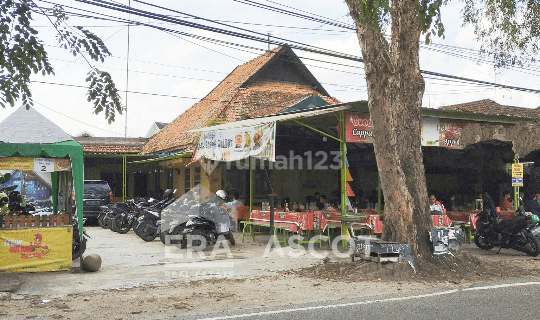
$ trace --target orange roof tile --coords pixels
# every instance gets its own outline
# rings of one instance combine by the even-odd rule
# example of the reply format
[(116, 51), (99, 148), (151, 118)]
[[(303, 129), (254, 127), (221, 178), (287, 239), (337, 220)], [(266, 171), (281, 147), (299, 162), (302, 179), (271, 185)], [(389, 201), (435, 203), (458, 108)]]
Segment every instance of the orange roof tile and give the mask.
[(494, 101), (489, 99), (485, 99), (476, 101), (453, 105), (440, 107), (439, 109), (444, 110), (448, 110), (464, 112), (468, 112), (480, 114), (491, 115), (505, 116), (525, 118), (539, 118), (539, 108), (533, 109), (511, 106), (507, 106), (501, 105)]
[(74, 140), (83, 146), (83, 152), (101, 153), (118, 154), (135, 154), (140, 153), (142, 149), (149, 139), (145, 138), (128, 138), (106, 137), (75, 137)]
[(154, 136), (144, 147), (142, 153), (146, 154), (167, 151), (173, 151), (190, 147), (198, 133), (187, 133), (186, 131), (207, 126), (209, 122), (218, 120), (223, 123), (235, 121), (247, 117), (274, 114), (298, 102), (310, 95), (320, 96), (331, 104), (340, 103), (336, 98), (324, 97), (327, 93), (309, 71), (301, 62), (288, 46), (281, 46), (258, 57), (238, 67), (232, 72), (204, 98), (183, 113)]

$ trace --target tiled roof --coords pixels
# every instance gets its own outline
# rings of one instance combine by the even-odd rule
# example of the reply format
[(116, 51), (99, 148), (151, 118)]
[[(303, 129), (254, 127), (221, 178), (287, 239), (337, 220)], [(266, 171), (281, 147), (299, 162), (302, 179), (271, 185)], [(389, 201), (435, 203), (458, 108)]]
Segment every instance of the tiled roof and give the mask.
[(83, 151), (93, 153), (125, 154), (133, 154), (140, 153), (145, 145), (149, 139), (145, 138), (128, 138), (106, 137), (75, 137), (75, 141), (76, 141), (83, 146)]
[[(232, 72), (204, 98), (187, 110), (159, 132), (149, 141), (143, 149), (144, 154), (183, 149), (190, 149), (197, 133), (187, 133), (186, 131), (207, 126), (210, 121), (219, 121), (223, 123), (235, 121), (247, 117), (274, 114), (300, 101), (310, 95), (320, 96), (331, 104), (340, 103), (336, 99), (322, 96), (328, 94), (288, 46), (281, 46), (258, 57), (238, 67)], [(282, 79), (291, 79), (286, 82)]]
[(482, 100), (448, 106), (444, 106), (439, 108), (441, 110), (446, 110), (464, 112), (468, 112), (480, 114), (491, 115), (506, 116), (524, 118), (539, 118), (540, 114), (539, 112), (539, 108), (533, 109), (524, 108), (520, 107), (508, 106), (501, 105), (494, 101), (489, 99)]

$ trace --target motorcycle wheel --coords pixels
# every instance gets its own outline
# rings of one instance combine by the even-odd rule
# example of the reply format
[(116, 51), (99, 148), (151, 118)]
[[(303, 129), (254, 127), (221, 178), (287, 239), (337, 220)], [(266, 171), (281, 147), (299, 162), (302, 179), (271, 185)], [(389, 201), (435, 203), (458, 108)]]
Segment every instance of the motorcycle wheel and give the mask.
[(133, 227), (132, 227), (135, 234), (140, 237), (139, 227), (140, 223), (138, 220), (136, 220), (133, 225)]
[(157, 233), (153, 231), (148, 228), (148, 224), (146, 222), (142, 222), (139, 227), (139, 235), (144, 241), (149, 242), (153, 241), (158, 235)]
[(100, 227), (105, 228), (103, 229), (107, 229), (107, 227), (105, 226), (103, 221), (105, 217), (105, 214), (100, 214), (97, 219), (97, 221)]
[[(204, 237), (204, 235), (203, 231), (199, 229), (195, 229), (191, 234), (191, 236), (200, 236)], [(200, 247), (202, 244), (201, 240), (193, 239), (192, 240), (191, 246), (194, 247)], [(187, 240), (188, 242), (187, 238), (185, 241), (186, 243), (186, 248), (187, 246)]]
[(231, 231), (229, 231), (227, 235), (227, 238), (229, 242), (231, 245), (235, 245), (235, 240), (233, 235)]
[(113, 224), (118, 233), (123, 234), (127, 233), (131, 228), (131, 224), (129, 222), (126, 217), (124, 217), (121, 215), (117, 215), (113, 220)]
[(527, 255), (535, 257), (539, 255), (540, 253), (540, 240), (535, 236), (531, 234), (527, 234), (527, 242), (524, 247), (523, 250)]
[(103, 227), (103, 228), (107, 229), (111, 229), (112, 221), (112, 219), (107, 215), (102, 219)]
[(115, 223), (115, 218), (119, 215), (115, 215), (117, 216), (114, 216), (109, 219), (110, 223), (110, 230), (114, 232), (118, 232), (118, 227)]
[(475, 235), (474, 240), (475, 244), (481, 249), (485, 250), (489, 250), (493, 248), (494, 246), (489, 243), (487, 237), (484, 235), (477, 235), (479, 234)]
[(73, 242), (72, 245), (72, 260), (76, 260), (76, 259), (80, 258), (85, 251), (86, 247), (86, 240), (87, 239), (83, 238), (83, 241), (79, 243), (80, 242)]
[[(170, 232), (164, 231), (160, 233), (159, 238), (160, 236), (160, 241), (165, 245), (166, 245), (166, 241), (164, 240), (166, 240), (165, 236), (170, 234), (168, 233)], [(169, 244), (169, 245), (173, 245), (171, 244), (173, 243)]]

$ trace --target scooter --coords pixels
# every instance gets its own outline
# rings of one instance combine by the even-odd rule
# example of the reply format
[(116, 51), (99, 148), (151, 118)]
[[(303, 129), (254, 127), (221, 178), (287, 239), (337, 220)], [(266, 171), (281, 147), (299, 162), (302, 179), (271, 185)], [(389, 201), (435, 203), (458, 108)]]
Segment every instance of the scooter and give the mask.
[(186, 247), (190, 238), (191, 240), (191, 245), (195, 247), (201, 246), (202, 244), (201, 238), (193, 236), (203, 236), (207, 245), (212, 245), (216, 243), (221, 235), (228, 240), (231, 245), (235, 245), (235, 240), (230, 229), (231, 223), (231, 219), (224, 209), (216, 206), (207, 210), (212, 210), (223, 211), (216, 214), (214, 214), (222, 218), (215, 222), (207, 218), (199, 216), (190, 216), (190, 220), (186, 222), (185, 227), (182, 231), (184, 237), (181, 242), (181, 247)]
[(532, 217), (526, 216), (522, 205), (516, 212), (516, 216), (511, 220), (499, 220), (494, 203), (489, 195), (486, 192), (483, 197), (483, 201), (484, 207), (482, 212), (478, 216), (476, 234), (474, 240), (476, 245), (480, 248), (485, 250), (489, 250), (495, 247), (506, 248), (511, 248), (525, 253), (530, 256), (538, 256), (540, 253), (540, 240), (533, 233), (529, 227)]
[(176, 200), (173, 196), (174, 193), (176, 193), (177, 189), (167, 189), (165, 192), (164, 199), (157, 203), (154, 207), (150, 208), (141, 208), (142, 212), (141, 216), (138, 219), (134, 228), (136, 234), (140, 237), (146, 242), (152, 241), (161, 234), (161, 226), (159, 222), (161, 218), (161, 211), (167, 207), (171, 204)]
[[(86, 231), (83, 227), (83, 235), (81, 240), (78, 225), (78, 219), (75, 213), (72, 217), (73, 236), (72, 237), (72, 260), (76, 260), (76, 259), (80, 258), (85, 251), (86, 247), (87, 238), (91, 238), (86, 232)], [(85, 221), (86, 223), (86, 218), (83, 218), (83, 225)]]

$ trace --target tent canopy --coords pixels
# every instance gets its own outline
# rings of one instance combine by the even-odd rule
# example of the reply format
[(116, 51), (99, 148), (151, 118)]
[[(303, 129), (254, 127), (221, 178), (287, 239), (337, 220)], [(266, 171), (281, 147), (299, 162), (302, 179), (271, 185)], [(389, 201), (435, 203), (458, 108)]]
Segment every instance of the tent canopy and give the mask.
[[(71, 158), (73, 181), (75, 192), (76, 204), (79, 226), (79, 231), (82, 237), (83, 197), (83, 185), (84, 168), (83, 147), (56, 125), (32, 108), (28, 110), (24, 107), (20, 107), (0, 124), (0, 157), (14, 156), (17, 157), (53, 157), (62, 158), (67, 157)], [(53, 174), (53, 201), (56, 205), (57, 199), (58, 183), (57, 174)]]

